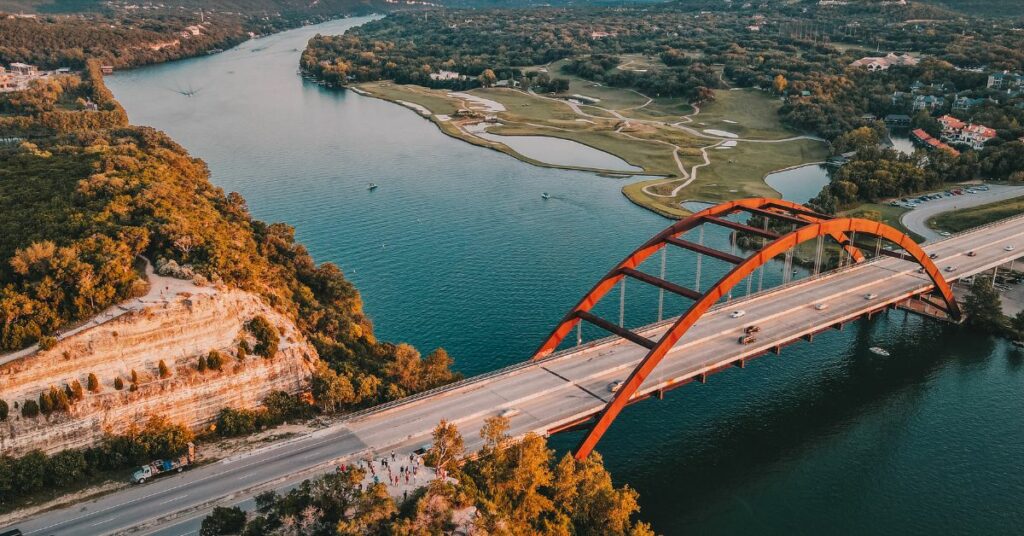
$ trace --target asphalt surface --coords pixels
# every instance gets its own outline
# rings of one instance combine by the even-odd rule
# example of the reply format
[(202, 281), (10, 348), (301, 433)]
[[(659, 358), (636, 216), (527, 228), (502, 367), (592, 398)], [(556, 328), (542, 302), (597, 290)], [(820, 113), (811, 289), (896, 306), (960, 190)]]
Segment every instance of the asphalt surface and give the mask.
[(927, 225), (928, 220), (941, 213), (967, 208), (1024, 196), (1024, 186), (989, 185), (990, 190), (973, 194), (955, 195), (925, 202), (913, 210), (906, 212), (901, 218), (901, 222), (906, 228), (923, 237), (929, 242), (943, 238), (941, 234)]
[[(17, 525), (27, 535), (86, 535), (125, 532), (174, 536), (195, 533), (202, 517), (214, 505), (251, 504), (250, 497), (264, 489), (284, 489), (309, 476), (329, 470), (342, 460), (352, 461), (395, 451), (402, 456), (429, 442), (430, 433), (441, 418), (458, 424), (470, 451), (480, 448), (479, 430), (485, 419), (512, 407), (519, 412), (510, 421), (513, 436), (533, 432), (543, 434), (597, 413), (611, 397), (609, 383), (625, 379), (647, 350), (619, 338), (561, 352), (541, 361), (519, 365), (459, 382), (455, 386), (417, 396), (404, 402), (354, 415), (329, 428), (273, 444), (236, 457), (112, 493), (101, 498), (39, 515)], [(931, 288), (931, 282), (912, 261), (883, 258), (718, 305), (693, 326), (644, 383), (638, 396), (675, 384), (748, 356), (753, 356), (892, 303), (896, 303)], [(993, 269), (1024, 252), (1024, 216), (930, 244), (926, 251), (937, 254), (936, 265), (954, 269), (944, 273), (949, 280)], [(744, 327), (754, 324), (763, 327), (755, 344), (741, 345), (736, 342)], [(637, 331), (653, 339), (667, 328), (664, 323)], [(740, 309), (746, 312), (742, 318), (730, 318), (730, 312)], [(814, 305), (825, 303), (827, 307), (820, 310)]]

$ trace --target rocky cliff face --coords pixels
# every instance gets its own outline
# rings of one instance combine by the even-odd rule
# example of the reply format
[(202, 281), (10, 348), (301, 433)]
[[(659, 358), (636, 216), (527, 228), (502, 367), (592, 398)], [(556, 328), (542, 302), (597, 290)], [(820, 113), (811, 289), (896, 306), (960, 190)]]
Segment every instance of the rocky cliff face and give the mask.
[[(291, 320), (268, 307), (259, 297), (243, 291), (197, 287), (195, 293), (176, 289), (166, 298), (157, 293), (118, 307), (119, 316), (61, 339), (53, 348), (0, 365), (0, 397), (10, 405), (10, 417), (0, 425), (0, 454), (19, 455), (36, 447), (48, 452), (91, 445), (107, 431), (119, 434), (132, 422), (142, 423), (150, 414), (162, 415), (197, 429), (209, 424), (223, 407), (254, 408), (271, 392), (279, 389), (293, 394), (304, 389), (318, 358), (315, 350), (303, 337)], [(76, 379), (86, 390), (84, 399), (73, 404), (70, 411), (32, 418), (22, 416), (21, 408), (27, 400), (38, 400), (42, 391), (71, 384)], [(235, 352), (241, 339), (251, 340), (243, 325), (261, 314), (282, 333), (278, 353), (270, 359), (254, 355), (238, 358)], [(213, 350), (219, 350), (227, 356), (221, 371), (197, 371), (198, 359)], [(99, 378), (100, 392), (87, 391), (89, 373)], [(159, 365), (161, 359), (170, 370), (170, 377), (160, 378)], [(131, 390), (132, 370), (138, 375), (137, 389)], [(115, 378), (122, 378), (123, 390), (115, 390)], [(104, 321), (103, 315), (91, 324)]]

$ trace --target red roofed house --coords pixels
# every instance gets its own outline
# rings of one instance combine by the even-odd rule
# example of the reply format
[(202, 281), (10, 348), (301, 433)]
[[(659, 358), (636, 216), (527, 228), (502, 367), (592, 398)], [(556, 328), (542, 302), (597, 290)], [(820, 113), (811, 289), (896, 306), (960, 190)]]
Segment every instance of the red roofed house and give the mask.
[(981, 150), (988, 141), (996, 137), (996, 130), (983, 125), (968, 124), (952, 116), (946, 115), (938, 118), (943, 128), (942, 139), (948, 142), (968, 145), (976, 150)]

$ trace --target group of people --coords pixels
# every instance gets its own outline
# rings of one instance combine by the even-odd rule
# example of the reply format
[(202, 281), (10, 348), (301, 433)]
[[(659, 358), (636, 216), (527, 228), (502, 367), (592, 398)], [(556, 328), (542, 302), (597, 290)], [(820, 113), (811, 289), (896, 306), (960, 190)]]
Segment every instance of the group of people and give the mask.
[[(358, 461), (355, 467), (369, 471), (372, 477), (374, 484), (381, 483), (383, 478), (387, 486), (398, 486), (403, 483), (417, 485), (418, 481), (419, 469), (423, 462), (421, 458), (415, 454), (409, 454), (407, 464), (404, 458), (402, 462), (398, 462), (398, 456), (393, 450), (389, 456), (385, 455), (379, 459), (372, 458)], [(337, 469), (343, 472), (349, 469), (347, 464), (341, 464)]]

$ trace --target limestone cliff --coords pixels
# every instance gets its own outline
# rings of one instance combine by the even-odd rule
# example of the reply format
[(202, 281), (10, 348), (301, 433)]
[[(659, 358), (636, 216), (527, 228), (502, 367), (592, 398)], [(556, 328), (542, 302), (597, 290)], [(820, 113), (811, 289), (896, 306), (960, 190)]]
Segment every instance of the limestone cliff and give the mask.
[[(62, 337), (53, 348), (23, 356), (0, 365), (0, 397), (10, 405), (10, 417), (0, 425), (0, 453), (18, 455), (36, 447), (48, 452), (91, 445), (107, 431), (116, 433), (154, 413), (198, 429), (210, 423), (222, 407), (255, 408), (271, 391), (280, 390), (295, 393), (304, 388), (319, 356), (288, 318), (271, 309), (259, 297), (243, 291), (202, 287), (163, 286), (168, 278), (156, 278), (148, 296), (111, 309), (84, 327)], [(84, 388), (91, 372), (100, 382), (99, 392), (89, 392), (67, 412), (53, 412), (49, 417), (23, 418), (20, 406), (54, 386), (62, 388), (77, 379)], [(282, 333), (278, 353), (271, 358), (252, 355), (239, 358), (236, 353), (239, 341), (250, 338), (243, 324), (261, 314)], [(197, 371), (198, 359), (216, 348), (227, 356), (221, 371)], [(170, 370), (170, 377), (161, 379), (158, 369), (161, 359)], [(137, 389), (130, 388), (133, 369), (138, 375)], [(122, 378), (124, 389), (115, 390), (115, 378)]]

